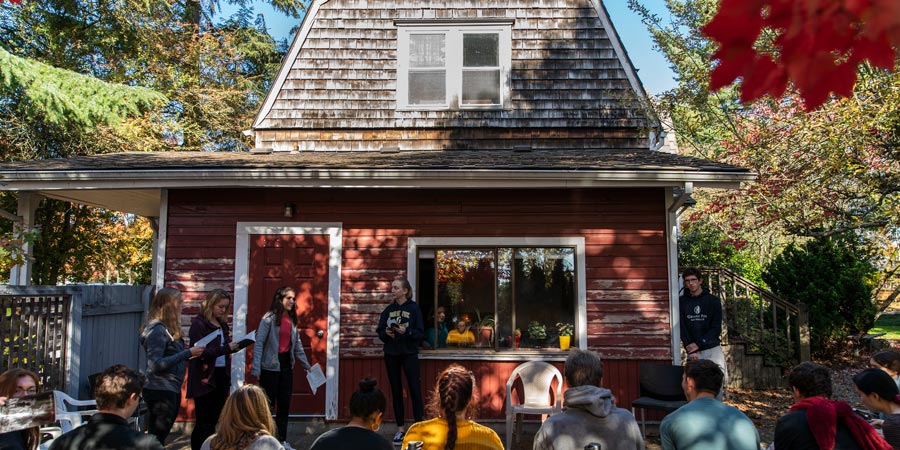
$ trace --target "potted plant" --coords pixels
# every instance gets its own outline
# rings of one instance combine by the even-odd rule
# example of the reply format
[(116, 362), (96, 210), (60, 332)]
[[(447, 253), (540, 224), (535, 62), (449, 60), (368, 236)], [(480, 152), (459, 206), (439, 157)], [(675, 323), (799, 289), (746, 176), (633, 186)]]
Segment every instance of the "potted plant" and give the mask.
[(560, 349), (565, 350), (569, 349), (571, 344), (571, 338), (574, 333), (574, 327), (572, 323), (564, 322), (557, 322), (556, 326), (559, 336), (559, 341)]
[(493, 336), (495, 324), (495, 319), (493, 315), (489, 314), (482, 316), (477, 308), (475, 310), (476, 320), (473, 324), (473, 328), (475, 332), (476, 341), (475, 346), (478, 347), (490, 347), (493, 343)]
[(547, 335), (546, 326), (538, 321), (535, 320), (530, 322), (527, 328), (527, 334), (530, 340), (534, 342), (536, 347), (540, 347), (542, 342), (546, 339)]

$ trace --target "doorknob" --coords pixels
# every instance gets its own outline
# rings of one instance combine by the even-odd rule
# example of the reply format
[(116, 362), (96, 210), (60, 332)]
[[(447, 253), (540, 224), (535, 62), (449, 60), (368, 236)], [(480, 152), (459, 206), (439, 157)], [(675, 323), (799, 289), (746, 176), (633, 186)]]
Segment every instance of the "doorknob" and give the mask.
[(316, 332), (316, 336), (319, 338), (322, 338), (324, 335), (324, 331), (320, 329)]

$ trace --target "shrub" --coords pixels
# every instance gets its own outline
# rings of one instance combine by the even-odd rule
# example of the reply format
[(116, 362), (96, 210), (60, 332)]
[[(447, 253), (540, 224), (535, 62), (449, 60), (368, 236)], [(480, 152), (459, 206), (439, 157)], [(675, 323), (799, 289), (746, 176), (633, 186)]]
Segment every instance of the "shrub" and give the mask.
[(841, 343), (849, 335), (865, 332), (873, 326), (877, 308), (871, 301), (873, 288), (871, 280), (876, 271), (866, 245), (854, 236), (813, 239), (800, 246), (790, 245), (767, 266), (763, 278), (775, 293), (790, 302), (808, 305), (812, 351), (820, 355), (830, 351), (834, 345)]

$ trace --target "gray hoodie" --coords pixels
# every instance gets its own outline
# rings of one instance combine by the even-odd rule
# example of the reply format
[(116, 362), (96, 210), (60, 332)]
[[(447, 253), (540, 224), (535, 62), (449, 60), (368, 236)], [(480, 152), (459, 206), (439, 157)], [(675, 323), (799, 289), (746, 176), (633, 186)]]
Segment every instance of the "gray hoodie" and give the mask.
[(635, 419), (629, 411), (615, 406), (615, 400), (610, 390), (594, 386), (579, 386), (567, 390), (564, 394), (564, 411), (548, 418), (543, 424), (534, 439), (533, 450), (583, 450), (585, 446), (593, 442), (600, 443), (602, 449), (619, 450), (644, 450), (643, 439)]

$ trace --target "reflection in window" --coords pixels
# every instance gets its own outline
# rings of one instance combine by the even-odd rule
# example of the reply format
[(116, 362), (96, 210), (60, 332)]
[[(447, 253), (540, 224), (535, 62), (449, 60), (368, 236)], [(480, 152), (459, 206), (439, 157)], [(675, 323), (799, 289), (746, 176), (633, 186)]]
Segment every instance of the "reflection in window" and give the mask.
[(483, 248), (473, 249), (455, 248), (451, 249), (419, 249), (419, 289), (418, 298), (426, 320), (426, 335), (438, 336), (443, 329), (447, 331), (447, 340), (436, 347), (508, 350), (518, 348), (559, 348), (558, 323), (574, 325), (576, 313), (575, 270), (575, 248)]

